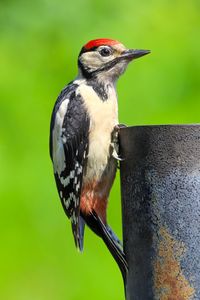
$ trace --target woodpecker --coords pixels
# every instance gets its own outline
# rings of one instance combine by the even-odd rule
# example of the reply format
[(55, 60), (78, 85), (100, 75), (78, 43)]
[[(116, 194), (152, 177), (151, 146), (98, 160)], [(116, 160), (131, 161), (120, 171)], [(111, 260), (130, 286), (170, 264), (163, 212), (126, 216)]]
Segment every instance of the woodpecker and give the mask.
[(84, 227), (85, 223), (89, 226), (91, 230), (101, 237), (119, 265), (124, 277), (127, 270), (127, 265), (121, 244), (119, 240), (107, 223), (106, 212), (109, 194), (116, 174), (117, 166), (117, 160), (121, 158), (117, 153), (117, 146), (116, 139), (119, 128), (118, 123), (118, 105), (116, 89), (116, 82), (119, 77), (125, 70), (128, 64), (133, 60), (149, 53), (149, 50), (139, 50), (127, 49), (123, 44), (116, 40), (108, 39), (96, 39), (89, 42), (83, 46), (78, 57), (78, 66), (79, 72), (77, 78), (66, 86), (61, 92), (55, 104), (52, 114), (50, 130), (50, 154), (53, 165), (55, 179), (60, 199), (64, 210), (67, 216), (71, 221), (73, 236), (78, 249), (83, 250)]

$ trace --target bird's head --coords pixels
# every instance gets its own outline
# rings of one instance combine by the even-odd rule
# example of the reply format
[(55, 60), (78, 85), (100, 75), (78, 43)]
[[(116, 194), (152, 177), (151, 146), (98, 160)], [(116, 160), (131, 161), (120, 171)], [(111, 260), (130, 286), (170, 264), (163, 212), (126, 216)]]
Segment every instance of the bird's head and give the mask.
[(78, 64), (81, 75), (87, 78), (95, 78), (95, 77), (103, 79), (115, 81), (125, 70), (128, 64), (133, 60), (150, 53), (150, 50), (127, 49), (123, 44), (116, 40), (108, 39), (98, 39), (90, 41), (82, 47), (81, 51), (78, 58)]

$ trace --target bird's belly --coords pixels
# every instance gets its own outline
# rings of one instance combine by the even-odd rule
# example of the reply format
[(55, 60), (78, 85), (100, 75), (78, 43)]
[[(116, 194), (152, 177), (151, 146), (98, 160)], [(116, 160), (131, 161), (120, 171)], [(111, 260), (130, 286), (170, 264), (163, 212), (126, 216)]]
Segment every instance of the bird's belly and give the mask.
[(86, 182), (93, 180), (95, 180), (99, 181), (101, 178), (106, 169), (110, 169), (106, 172), (108, 173), (112, 172), (112, 166), (114, 163), (112, 159), (111, 158), (112, 153), (111, 142), (111, 132), (105, 134), (105, 132), (101, 132), (95, 131), (97, 132), (92, 132), (89, 137), (89, 150), (87, 160), (87, 168), (85, 173), (84, 180)]

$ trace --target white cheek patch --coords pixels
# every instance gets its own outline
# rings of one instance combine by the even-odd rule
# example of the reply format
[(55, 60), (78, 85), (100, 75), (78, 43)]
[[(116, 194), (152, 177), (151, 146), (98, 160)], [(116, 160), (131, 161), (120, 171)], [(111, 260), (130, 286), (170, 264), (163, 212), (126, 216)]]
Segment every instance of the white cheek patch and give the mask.
[(83, 53), (81, 57), (81, 61), (84, 65), (89, 67), (91, 70), (95, 70), (101, 67), (102, 67), (102, 65), (108, 62), (113, 60), (114, 58), (114, 56), (112, 55), (105, 57), (102, 56), (98, 53), (100, 52), (85, 52), (87, 53)]

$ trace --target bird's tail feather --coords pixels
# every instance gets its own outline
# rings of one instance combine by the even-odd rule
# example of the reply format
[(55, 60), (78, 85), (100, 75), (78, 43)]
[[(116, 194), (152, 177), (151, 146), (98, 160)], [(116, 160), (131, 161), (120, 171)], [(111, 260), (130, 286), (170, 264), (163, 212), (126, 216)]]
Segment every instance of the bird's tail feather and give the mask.
[(83, 251), (84, 241), (84, 236), (85, 222), (81, 216), (79, 216), (78, 223), (74, 229), (74, 225), (72, 223), (72, 229), (75, 242), (75, 244), (78, 250), (81, 252)]
[(118, 238), (113, 238), (113, 237), (110, 232), (114, 233), (112, 231), (109, 227), (107, 228), (102, 221), (95, 211), (92, 211), (86, 218), (85, 220), (88, 226), (98, 235), (102, 238), (108, 249), (118, 265), (121, 271), (123, 277), (124, 283), (125, 285), (128, 271), (128, 266), (123, 249), (120, 243)]
[(123, 247), (123, 244), (120, 240), (115, 233), (114, 231), (113, 233), (113, 231), (109, 225), (106, 225), (106, 227), (111, 237), (120, 248), (122, 251)]
[(98, 216), (97, 217), (99, 222), (102, 229), (103, 235), (102, 233), (102, 238), (108, 249), (118, 265), (121, 271), (124, 282), (125, 285), (128, 271), (128, 266), (127, 262), (125, 258), (125, 253), (124, 255), (123, 249), (119, 243), (116, 243), (115, 239), (112, 237), (107, 229), (107, 228)]

